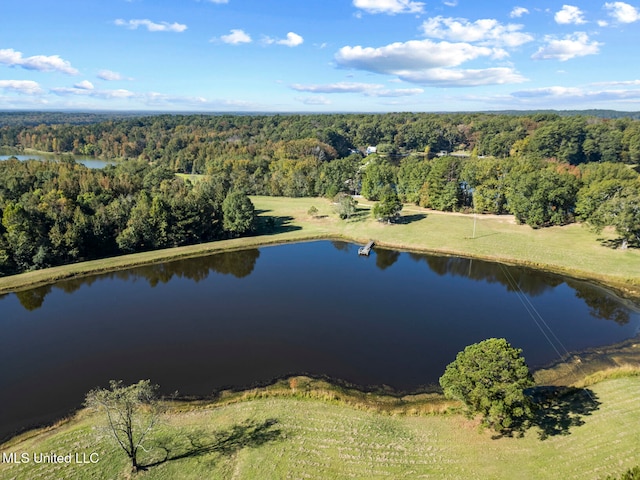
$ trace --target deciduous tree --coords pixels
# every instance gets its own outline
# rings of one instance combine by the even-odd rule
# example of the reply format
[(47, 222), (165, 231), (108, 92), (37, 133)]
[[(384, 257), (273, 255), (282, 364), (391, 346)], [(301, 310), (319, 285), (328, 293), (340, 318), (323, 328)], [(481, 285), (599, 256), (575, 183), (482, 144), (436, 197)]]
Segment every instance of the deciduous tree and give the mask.
[(157, 395), (158, 386), (151, 384), (149, 380), (144, 380), (132, 385), (124, 386), (121, 381), (111, 380), (109, 389), (98, 388), (93, 390), (86, 395), (85, 404), (88, 408), (103, 412), (106, 416), (108, 429), (114, 439), (130, 460), (133, 472), (138, 469), (138, 450), (143, 447), (143, 443), (157, 424), (160, 418), (160, 406)]
[(339, 193), (334, 199), (335, 209), (341, 219), (349, 219), (356, 211), (358, 202), (350, 195), (346, 193)]
[(236, 191), (228, 194), (222, 204), (223, 216), (223, 225), (225, 230), (233, 234), (238, 235), (251, 231), (254, 227), (255, 221), (255, 209), (253, 204), (247, 195), (242, 192)]
[(447, 366), (444, 374), (439, 380), (446, 397), (463, 401), (468, 416), (482, 415), (482, 424), (502, 433), (509, 433), (523, 430), (528, 424), (532, 415), (532, 402), (523, 391), (534, 384), (532, 376), (519, 349), (514, 348), (504, 339), (492, 338), (469, 346), (457, 355), (456, 360)]

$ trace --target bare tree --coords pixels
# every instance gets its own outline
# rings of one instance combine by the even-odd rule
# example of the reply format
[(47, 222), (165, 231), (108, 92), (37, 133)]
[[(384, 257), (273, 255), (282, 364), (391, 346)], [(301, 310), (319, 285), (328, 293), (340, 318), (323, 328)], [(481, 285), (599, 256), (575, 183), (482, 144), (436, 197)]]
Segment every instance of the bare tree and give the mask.
[(144, 447), (142, 443), (157, 424), (160, 418), (160, 406), (157, 394), (158, 386), (151, 384), (149, 380), (142, 380), (132, 385), (124, 386), (121, 381), (111, 380), (109, 389), (95, 389), (86, 394), (85, 405), (89, 408), (106, 413), (108, 429), (119, 445), (131, 461), (132, 471), (137, 471), (139, 467), (137, 459), (138, 450)]

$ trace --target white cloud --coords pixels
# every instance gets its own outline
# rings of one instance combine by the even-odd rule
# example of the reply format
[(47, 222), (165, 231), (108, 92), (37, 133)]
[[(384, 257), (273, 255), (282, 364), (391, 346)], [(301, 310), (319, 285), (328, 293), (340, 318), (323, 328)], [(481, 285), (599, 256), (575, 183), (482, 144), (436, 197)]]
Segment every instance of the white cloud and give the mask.
[(436, 68), (423, 71), (407, 72), (398, 72), (398, 76), (405, 81), (424, 85), (446, 87), (461, 87), (508, 84), (525, 82), (526, 78), (511, 68), (505, 67), (495, 67), (497, 68), (475, 69), (456, 69)]
[(401, 97), (418, 95), (424, 93), (424, 89), (420, 88), (405, 88), (403, 89), (390, 89), (374, 90), (367, 93), (368, 96), (379, 97)]
[(404, 43), (398, 42), (377, 48), (357, 46), (353, 47), (349, 46), (342, 47), (335, 56), (337, 62), (341, 67), (359, 69), (379, 73), (393, 73), (400, 70), (420, 70), (439, 67), (450, 67), (459, 65), (465, 62), (479, 57), (492, 55), (494, 51), (486, 47), (475, 46), (465, 43), (433, 42), (429, 40), (413, 40)]
[(27, 95), (37, 95), (43, 92), (40, 86), (37, 82), (28, 80), (0, 80), (0, 89), (1, 89)]
[(584, 18), (584, 13), (578, 7), (569, 5), (563, 5), (561, 10), (555, 13), (554, 20), (559, 24), (575, 24), (577, 25), (586, 23), (586, 20)]
[(333, 84), (313, 85), (307, 85), (295, 84), (291, 85), (291, 88), (297, 91), (317, 93), (362, 93), (372, 89), (380, 89), (384, 86), (380, 84), (373, 84), (350, 82), (338, 82)]
[(282, 40), (277, 40), (275, 44), (284, 45), (289, 47), (293, 47), (298, 46), (304, 42), (303, 37), (293, 32), (288, 32), (287, 34), (287, 38)]
[(598, 86), (621, 86), (636, 85), (640, 85), (640, 80), (630, 80), (626, 81), (617, 81), (599, 82), (595, 82), (591, 85)]
[(578, 96), (583, 95), (583, 90), (573, 87), (551, 86), (553, 87), (546, 87), (513, 92), (511, 95), (515, 97), (522, 98), (556, 97)]
[(331, 101), (322, 96), (315, 96), (311, 97), (296, 97), (295, 100), (300, 102), (306, 105), (312, 105), (316, 106), (321, 105), (331, 105), (332, 103)]
[(482, 57), (499, 58), (505, 51), (465, 43), (433, 42), (428, 40), (389, 44), (381, 48), (343, 46), (334, 57), (338, 66), (385, 74), (394, 75), (407, 82), (436, 86), (473, 86), (523, 82), (525, 78), (510, 67), (479, 69), (451, 69), (467, 61)]
[(640, 13), (638, 9), (629, 4), (622, 2), (612, 2), (610, 3), (605, 3), (604, 8), (609, 11), (609, 15), (617, 21), (621, 23), (632, 23), (640, 20)]
[(52, 88), (51, 92), (59, 96), (67, 96), (71, 95), (82, 96), (86, 96), (103, 99), (115, 99), (132, 98), (136, 96), (135, 93), (125, 89), (107, 90), (98, 90), (75, 86), (71, 88), (65, 87)]
[(89, 81), (87, 80), (85, 80), (75, 84), (74, 87), (79, 89), (92, 90), (94, 89), (94, 85)]
[(165, 31), (172, 32), (177, 32), (179, 33), (185, 31), (188, 27), (184, 24), (164, 22), (157, 23), (147, 19), (135, 19), (126, 21), (122, 19), (117, 19), (114, 23), (118, 26), (122, 26), (134, 30), (141, 26), (146, 27), (148, 31), (153, 32)]
[(232, 29), (230, 34), (221, 36), (220, 40), (225, 43), (235, 45), (243, 44), (252, 42), (250, 35), (249, 35), (241, 29)]
[(557, 105), (559, 102), (566, 103), (578, 103), (582, 105), (588, 104), (588, 102), (609, 102), (619, 100), (633, 100), (640, 99), (640, 89), (634, 89), (618, 90), (614, 89), (604, 90), (593, 90), (574, 87), (553, 86), (541, 88), (518, 91), (511, 93), (511, 97), (525, 101), (538, 102), (542, 100), (547, 100), (552, 102)]
[(526, 14), (529, 14), (529, 10), (526, 8), (517, 6), (511, 11), (510, 16), (512, 18), (519, 18)]
[(71, 75), (75, 75), (79, 73), (77, 69), (73, 68), (69, 62), (63, 59), (58, 55), (46, 56), (42, 55), (38, 55), (24, 58), (21, 52), (16, 51), (12, 49), (0, 49), (0, 64), (12, 66), (18, 66), (30, 70), (35, 70), (43, 72), (51, 72), (55, 71)]
[(524, 27), (522, 25), (512, 24), (503, 25), (498, 21), (494, 19), (480, 19), (474, 22), (470, 22), (466, 19), (462, 18), (447, 18), (439, 16), (430, 18), (423, 23), (422, 28), (425, 35), (429, 37), (453, 41), (470, 42), (478, 42), (483, 45), (498, 45), (510, 47), (516, 47), (533, 40), (533, 36), (519, 31)]
[(596, 41), (589, 41), (588, 35), (583, 32), (577, 32), (571, 35), (567, 35), (564, 39), (558, 39), (552, 36), (546, 36), (544, 40), (548, 43), (540, 49), (531, 57), (536, 60), (556, 59), (562, 61), (566, 61), (573, 58), (583, 56), (596, 54), (599, 52), (599, 48), (602, 44)]
[(263, 37), (262, 42), (267, 45), (275, 44), (280, 45), (288, 46), (289, 47), (293, 47), (298, 46), (304, 42), (303, 37), (293, 32), (288, 32), (286, 39), (276, 39), (266, 36)]
[(301, 43), (305, 41), (304, 40), (301, 36), (296, 33), (292, 32), (288, 32), (286, 40), (279, 40), (277, 43), (280, 45), (285, 45), (288, 47), (296, 47), (303, 44)]
[(598, 26), (602, 27), (606, 27), (610, 24), (607, 21), (603, 20), (598, 20), (597, 22)]
[(124, 78), (120, 73), (104, 69), (98, 72), (97, 77), (100, 79), (107, 81), (116, 81), (123, 80)]
[(368, 96), (383, 97), (396, 97), (416, 95), (425, 92), (420, 88), (396, 89), (387, 89), (381, 84), (374, 84), (351, 82), (338, 82), (330, 84), (310, 85), (292, 84), (291, 88), (297, 91), (316, 93), (362, 93)]
[(368, 13), (374, 14), (383, 13), (388, 14), (411, 13), (423, 13), (425, 3), (408, 0), (353, 0), (353, 4), (356, 8), (360, 8)]
[[(216, 110), (262, 110), (266, 106), (240, 100), (226, 99), (210, 99), (199, 96), (191, 96), (171, 95), (155, 92), (136, 92), (124, 89), (118, 89), (108, 90), (79, 88), (77, 85), (73, 87), (62, 87), (50, 89), (50, 93), (62, 98), (73, 99), (65, 105), (72, 108), (82, 105), (88, 105), (85, 100), (92, 99), (110, 101), (109, 105), (127, 105), (127, 108), (136, 108), (143, 105), (156, 108), (179, 109)], [(84, 103), (78, 103), (78, 99), (85, 99)], [(118, 103), (118, 101), (127, 103)]]

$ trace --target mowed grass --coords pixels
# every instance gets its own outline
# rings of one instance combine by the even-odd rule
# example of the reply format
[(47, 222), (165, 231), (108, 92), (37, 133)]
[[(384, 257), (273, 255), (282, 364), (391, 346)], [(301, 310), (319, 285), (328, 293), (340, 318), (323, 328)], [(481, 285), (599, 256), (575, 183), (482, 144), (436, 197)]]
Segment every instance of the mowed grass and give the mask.
[[(334, 211), (333, 203), (323, 198), (256, 197), (251, 197), (264, 227), (267, 217), (274, 219), (275, 229), (271, 231), (261, 230), (254, 236), (116, 257), (68, 265), (0, 278), (0, 294), (52, 282), (65, 278), (121, 269), (144, 264), (264, 245), (328, 238), (338, 238), (364, 243), (373, 238), (380, 245), (402, 249), (472, 257), (515, 264), (521, 264), (604, 282), (636, 297), (640, 296), (640, 249), (619, 250), (605, 246), (603, 242), (612, 238), (610, 231), (599, 235), (579, 224), (535, 230), (525, 225), (517, 225), (512, 216), (466, 215), (431, 211), (411, 205), (405, 205), (399, 224), (388, 224), (375, 221), (370, 215), (369, 202), (363, 199), (357, 214), (349, 220), (340, 220)], [(307, 214), (313, 205), (319, 212), (314, 216)]]
[[(492, 438), (490, 431), (479, 432), (476, 423), (456, 414), (425, 416), (394, 416), (359, 410), (334, 402), (296, 398), (263, 398), (219, 407), (203, 406), (172, 414), (162, 427), (166, 431), (181, 432), (182, 438), (199, 439), (198, 447), (182, 450), (182, 457), (161, 463), (132, 477), (142, 479), (354, 479), (601, 479), (610, 474), (619, 474), (640, 462), (640, 376), (608, 380), (591, 386), (591, 394), (600, 406), (590, 414), (582, 416), (560, 434), (541, 439), (536, 429), (529, 430), (523, 438)], [(82, 412), (77, 418), (45, 433), (4, 445), (3, 452), (98, 452), (101, 461), (94, 465), (0, 464), (0, 479), (116, 479), (131, 478), (125, 457), (97, 426), (99, 417)], [(163, 456), (150, 451), (145, 461), (151, 462)]]

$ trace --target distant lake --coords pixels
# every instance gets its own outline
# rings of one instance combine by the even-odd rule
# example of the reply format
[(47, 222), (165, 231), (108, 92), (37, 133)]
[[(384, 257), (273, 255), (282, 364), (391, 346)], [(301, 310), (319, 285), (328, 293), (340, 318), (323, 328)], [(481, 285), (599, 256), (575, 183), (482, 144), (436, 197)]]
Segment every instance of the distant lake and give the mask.
[(8, 159), (14, 157), (21, 161), (25, 161), (31, 159), (42, 161), (51, 160), (59, 160), (63, 158), (73, 158), (77, 163), (81, 163), (89, 168), (100, 169), (106, 167), (106, 166), (115, 164), (116, 162), (100, 160), (93, 157), (69, 155), (69, 154), (63, 156), (51, 154), (52, 155), (45, 155), (31, 154), (25, 155), (19, 154), (21, 155), (0, 155), (0, 162)]
[(469, 259), (413, 254), (375, 248), (370, 257), (358, 257), (356, 244), (324, 241), (261, 248), (165, 263), (79, 279), (0, 297), (0, 406), (0, 438), (26, 426), (56, 418), (81, 405), (85, 392), (114, 378), (130, 382), (149, 378), (167, 392), (204, 396), (226, 387), (247, 387), (292, 374), (320, 375), (349, 382), (364, 387), (385, 385), (408, 392), (437, 382), (444, 369), (465, 346), (492, 337), (504, 337), (522, 352), (533, 369), (560, 359), (557, 355), (620, 342), (640, 334), (640, 314), (607, 291), (585, 282), (527, 269)]

